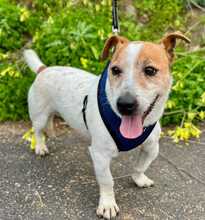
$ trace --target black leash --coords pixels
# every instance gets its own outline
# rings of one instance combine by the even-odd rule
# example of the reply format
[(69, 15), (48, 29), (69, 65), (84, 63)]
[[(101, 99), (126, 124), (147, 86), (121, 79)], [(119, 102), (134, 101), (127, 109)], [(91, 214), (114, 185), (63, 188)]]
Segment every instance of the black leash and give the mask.
[(118, 34), (120, 31), (118, 19), (118, 12), (117, 8), (118, 10), (117, 4), (117, 0), (112, 0), (112, 30), (114, 34)]
[[(113, 33), (117, 35), (120, 31), (118, 19), (118, 12), (117, 8), (118, 10), (117, 0), (112, 0), (112, 29)], [(88, 127), (86, 117), (86, 112), (88, 100), (88, 96), (87, 94), (84, 98), (83, 103), (82, 114), (83, 112), (83, 119), (86, 127), (88, 130)]]

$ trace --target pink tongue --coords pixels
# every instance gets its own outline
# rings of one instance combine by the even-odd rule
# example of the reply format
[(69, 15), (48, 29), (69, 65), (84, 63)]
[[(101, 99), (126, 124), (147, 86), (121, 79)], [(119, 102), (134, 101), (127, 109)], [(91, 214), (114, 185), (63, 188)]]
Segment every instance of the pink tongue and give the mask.
[(123, 137), (131, 139), (136, 138), (141, 135), (143, 131), (142, 118), (143, 117), (137, 116), (122, 116), (120, 128), (120, 131)]

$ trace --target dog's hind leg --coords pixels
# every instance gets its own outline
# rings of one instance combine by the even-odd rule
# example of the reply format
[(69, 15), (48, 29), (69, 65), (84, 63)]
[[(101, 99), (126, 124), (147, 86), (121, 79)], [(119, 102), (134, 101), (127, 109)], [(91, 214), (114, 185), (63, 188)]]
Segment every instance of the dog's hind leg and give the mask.
[(32, 120), (32, 127), (33, 125), (36, 140), (35, 153), (42, 156), (49, 153), (48, 149), (45, 143), (45, 137), (43, 132), (46, 127), (49, 116), (44, 113), (41, 113), (39, 116)]
[(159, 151), (159, 143), (160, 129), (159, 125), (156, 125), (156, 127), (154, 131), (143, 145), (141, 150), (140, 151), (138, 160), (136, 165), (134, 169), (135, 173), (131, 176), (138, 187), (148, 187), (154, 185), (154, 181), (148, 178), (144, 173), (153, 161), (154, 160), (155, 160), (158, 155)]
[(52, 112), (48, 101), (45, 96), (41, 96), (41, 94), (36, 92), (35, 90), (35, 93), (32, 87), (29, 92), (28, 98), (29, 112), (30, 118), (32, 122), (32, 126), (34, 130), (35, 139), (36, 139), (35, 153), (38, 155), (42, 155), (42, 156), (48, 153), (48, 148), (46, 147), (44, 133), (43, 135), (44, 130), (46, 127), (50, 116)]
[(55, 133), (54, 120), (54, 114), (51, 114), (49, 117), (47, 124), (46, 131), (47, 136), (50, 137), (55, 137)]

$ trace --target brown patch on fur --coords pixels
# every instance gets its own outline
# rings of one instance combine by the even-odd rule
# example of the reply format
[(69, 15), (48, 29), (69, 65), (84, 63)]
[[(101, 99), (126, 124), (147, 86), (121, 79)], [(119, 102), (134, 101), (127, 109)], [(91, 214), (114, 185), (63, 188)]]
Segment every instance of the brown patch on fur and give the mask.
[[(117, 66), (121, 66), (123, 62), (125, 54), (124, 52), (126, 49), (129, 43), (129, 42), (126, 38), (117, 36), (112, 36), (112, 37), (108, 39), (105, 45), (103, 52), (102, 58), (107, 58), (109, 55), (109, 51), (113, 46), (114, 48), (114, 52), (111, 60), (112, 66), (114, 66), (116, 62)], [(109, 74), (110, 84), (111, 89), (115, 87), (116, 88), (120, 86), (120, 84), (121, 80), (118, 80), (118, 77), (111, 74)]]
[(126, 37), (117, 36), (113, 36), (109, 38), (106, 42), (102, 53), (101, 58), (102, 61), (108, 58), (109, 57), (110, 49), (114, 48), (114, 52), (115, 52), (125, 44), (127, 44), (129, 42), (128, 39), (124, 38)]
[(47, 67), (43, 65), (42, 67), (41, 65), (37, 71), (37, 75), (38, 74), (47, 68)]
[[(170, 62), (165, 49), (162, 44), (157, 44), (149, 42), (129, 42), (132, 43), (139, 43), (143, 44), (143, 45), (137, 57), (134, 65), (135, 67), (133, 80), (142, 88), (146, 90), (150, 88), (150, 84), (156, 86), (162, 93), (168, 89), (170, 85), (170, 80), (171, 78), (169, 69), (170, 67)], [(117, 66), (123, 68), (125, 60), (127, 45), (128, 47), (129, 41), (117, 49), (113, 55), (111, 62), (112, 66)], [(109, 76), (109, 80), (111, 89), (114, 88), (118, 88), (121, 84), (126, 74), (122, 74), (121, 76), (114, 76), (110, 71)], [(146, 76), (143, 69), (147, 66), (151, 66), (159, 70), (155, 76)]]
[(170, 62), (172, 62), (174, 57), (174, 49), (176, 45), (176, 39), (180, 39), (186, 42), (186, 43), (190, 43), (191, 42), (189, 38), (188, 38), (180, 32), (179, 31), (175, 31), (177, 32), (170, 33), (165, 36), (161, 41), (162, 44), (167, 52), (167, 54), (169, 58)]
[[(146, 89), (148, 87), (148, 83), (152, 83), (162, 88), (164, 87), (166, 90), (169, 85), (169, 81), (170, 77), (169, 68), (170, 63), (165, 50), (161, 45), (147, 42), (143, 42), (143, 46), (136, 61), (136, 72), (142, 71), (138, 75), (137, 73), (135, 78), (137, 82), (141, 85), (141, 87)], [(158, 71), (156, 75), (154, 76), (146, 76), (143, 71), (146, 66), (151, 66), (157, 69)]]
[[(124, 60), (124, 52), (126, 49), (129, 43), (128, 39), (127, 41), (123, 41), (125, 42), (119, 44), (115, 49), (114, 53), (111, 60), (112, 66), (116, 65), (115, 64), (115, 63), (119, 66), (121, 66)], [(109, 74), (110, 83), (110, 87), (112, 88), (114, 87), (116, 88), (120, 86), (121, 80), (118, 80), (118, 76), (114, 76), (111, 74)]]
[[(130, 43), (136, 44), (140, 43), (142, 46), (137, 57), (135, 59), (133, 76), (134, 76), (133, 81), (138, 86), (147, 91), (151, 89), (157, 90), (159, 95), (166, 94), (169, 89), (171, 85), (171, 81), (170, 66), (174, 56), (173, 52), (174, 52), (173, 48), (175, 47), (176, 39), (181, 39), (189, 43), (189, 39), (179, 32), (175, 32), (167, 35), (163, 38), (160, 44), (148, 42), (144, 42), (140, 41), (130, 42), (126, 39), (124, 40), (120, 37), (114, 36), (108, 40), (105, 46), (103, 53), (103, 58), (107, 58), (109, 54), (109, 49), (113, 47), (115, 48), (114, 53), (111, 60), (111, 65), (116, 66), (122, 70), (122, 74), (118, 76), (113, 76), (109, 68), (109, 81), (111, 90), (119, 87), (126, 78), (128, 73), (124, 72), (128, 67), (126, 62), (127, 58), (127, 53), (126, 49)], [(146, 66), (151, 66), (158, 70), (155, 76), (149, 76), (145, 74), (144, 70)]]

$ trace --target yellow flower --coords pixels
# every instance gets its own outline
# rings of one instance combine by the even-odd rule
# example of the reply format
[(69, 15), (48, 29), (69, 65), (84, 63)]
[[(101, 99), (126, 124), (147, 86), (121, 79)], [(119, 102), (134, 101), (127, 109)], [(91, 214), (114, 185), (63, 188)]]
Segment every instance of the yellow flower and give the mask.
[(195, 118), (196, 114), (197, 113), (191, 112), (190, 112), (187, 114), (188, 118), (188, 119), (193, 120)]
[(16, 77), (17, 78), (21, 76), (20, 72), (16, 71), (13, 67), (7, 67), (7, 68), (0, 72), (0, 76), (4, 76), (8, 75), (12, 77)]
[(189, 139), (190, 135), (189, 130), (187, 129), (183, 129), (181, 133), (181, 138), (180, 136), (181, 140), (187, 141)]
[(170, 136), (172, 136), (174, 134), (174, 130), (168, 130), (167, 134)]
[(104, 38), (104, 34), (105, 34), (103, 29), (99, 29), (98, 31), (98, 35), (101, 39), (102, 41)]
[(8, 54), (4, 53), (0, 53), (0, 61), (2, 61), (8, 58)]
[(28, 18), (30, 15), (29, 11), (25, 8), (21, 8), (21, 10), (20, 21), (23, 22), (28, 19)]
[(176, 91), (180, 90), (180, 89), (184, 88), (184, 83), (180, 81), (178, 81), (173, 87), (172, 89)]
[(165, 136), (165, 132), (161, 131), (160, 136), (161, 137)]
[(185, 122), (184, 125), (185, 128), (191, 128), (192, 126), (193, 125), (189, 122)]
[(88, 66), (88, 59), (81, 57), (80, 60), (81, 63), (84, 68), (87, 68)]
[(205, 104), (205, 91), (201, 96), (202, 103)]
[(34, 150), (36, 145), (36, 139), (35, 141), (34, 131), (32, 127), (30, 130), (29, 130), (24, 134), (22, 138), (27, 141), (30, 142), (30, 146), (31, 150)]
[(30, 146), (31, 150), (35, 150), (36, 143), (36, 139), (34, 133), (31, 138), (31, 141)]
[(204, 111), (200, 111), (198, 114), (201, 120), (205, 119), (205, 112)]
[(190, 131), (193, 137), (199, 138), (199, 137), (201, 133), (201, 132), (196, 126), (192, 125), (192, 127)]
[(108, 2), (106, 0), (102, 0), (101, 3), (101, 4), (105, 6)]
[(88, 4), (88, 0), (83, 0), (83, 4), (86, 5)]
[(95, 6), (96, 11), (98, 12), (100, 10), (100, 6), (101, 5), (97, 4)]
[[(35, 150), (36, 144), (36, 138), (34, 133), (34, 129), (32, 128), (30, 129), (23, 135), (22, 139), (26, 140), (26, 141), (30, 142), (30, 148), (31, 150)], [(45, 136), (43, 136), (43, 140), (45, 143)]]
[(173, 141), (177, 143), (181, 140), (187, 142), (191, 136), (192, 137), (199, 138), (199, 137), (201, 133), (201, 131), (195, 126), (191, 123), (189, 122), (185, 122), (183, 127), (176, 127), (175, 130), (170, 130), (168, 131), (168, 135), (170, 135), (173, 139)]
[(174, 101), (170, 100), (168, 100), (166, 104), (166, 108), (169, 109), (171, 109), (175, 107), (176, 105), (176, 103)]

